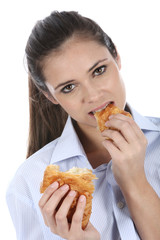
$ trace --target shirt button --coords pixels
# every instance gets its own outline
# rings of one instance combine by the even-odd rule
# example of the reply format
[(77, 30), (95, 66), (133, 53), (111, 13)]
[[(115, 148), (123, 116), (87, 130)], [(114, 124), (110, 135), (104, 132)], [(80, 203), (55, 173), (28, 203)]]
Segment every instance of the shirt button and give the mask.
[(119, 209), (123, 209), (125, 204), (121, 201), (120, 200), (117, 204), (117, 206)]
[(112, 164), (111, 166), (111, 170), (113, 170)]

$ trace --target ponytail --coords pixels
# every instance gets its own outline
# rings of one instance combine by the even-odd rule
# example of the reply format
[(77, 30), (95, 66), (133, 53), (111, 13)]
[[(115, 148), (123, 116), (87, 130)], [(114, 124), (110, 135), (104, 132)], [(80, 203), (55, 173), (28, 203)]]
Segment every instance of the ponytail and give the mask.
[(36, 87), (31, 78), (30, 76), (29, 78), (29, 111), (30, 115), (29, 124), (29, 134), (28, 141), (27, 158), (48, 143), (60, 136), (64, 127), (67, 117), (67, 113), (59, 106), (61, 105), (56, 105), (49, 101), (40, 90)]

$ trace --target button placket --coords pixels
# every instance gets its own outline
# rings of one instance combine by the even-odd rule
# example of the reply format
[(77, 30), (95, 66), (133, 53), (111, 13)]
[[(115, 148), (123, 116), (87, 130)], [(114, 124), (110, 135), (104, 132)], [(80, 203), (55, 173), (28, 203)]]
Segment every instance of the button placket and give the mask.
[(134, 224), (130, 216), (130, 212), (129, 211), (123, 195), (115, 179), (110, 165), (110, 168), (108, 169), (106, 178), (110, 186), (113, 196), (113, 203), (112, 201), (113, 207), (113, 211), (119, 232), (121, 240), (122, 239), (128, 239), (128, 229), (130, 233), (131, 233), (129, 239), (132, 240), (138, 240), (139, 238), (139, 237), (134, 226)]
[(125, 201), (121, 191), (114, 177), (112, 170), (112, 163), (110, 163), (110, 165), (106, 174), (107, 175), (107, 179), (112, 189), (115, 200), (115, 205), (118, 207), (116, 208), (123, 209), (125, 206)]

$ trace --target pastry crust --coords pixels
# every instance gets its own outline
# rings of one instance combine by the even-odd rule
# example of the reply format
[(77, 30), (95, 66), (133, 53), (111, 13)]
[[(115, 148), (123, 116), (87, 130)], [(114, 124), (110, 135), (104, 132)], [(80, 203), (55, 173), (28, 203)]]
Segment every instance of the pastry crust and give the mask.
[[(132, 118), (131, 114), (130, 113), (120, 109), (114, 105), (113, 104), (109, 104), (106, 108), (99, 112), (96, 112), (94, 115), (97, 121), (98, 129), (102, 132), (107, 129), (109, 129), (108, 127), (105, 126), (105, 123), (109, 120), (109, 116), (112, 115), (117, 114), (119, 113), (127, 116)], [(115, 128), (110, 128), (110, 129), (114, 129)]]
[[(88, 223), (91, 214), (92, 206), (92, 195), (94, 191), (94, 185), (92, 179), (97, 179), (95, 175), (92, 172), (92, 171), (85, 168), (78, 168), (74, 167), (68, 171), (64, 172), (59, 171), (59, 166), (57, 165), (48, 165), (44, 173), (43, 182), (41, 183), (40, 192), (43, 193), (49, 185), (56, 181), (60, 184), (58, 185), (61, 186), (64, 184), (68, 184), (70, 188), (70, 190), (74, 190), (77, 193), (75, 198), (74, 199), (67, 216), (68, 222), (71, 223), (72, 217), (76, 209), (77, 202), (80, 195), (85, 195), (86, 197), (86, 206), (84, 212), (82, 223), (82, 230), (83, 228), (84, 230)], [(57, 211), (60, 206), (61, 201), (58, 207), (57, 205)]]

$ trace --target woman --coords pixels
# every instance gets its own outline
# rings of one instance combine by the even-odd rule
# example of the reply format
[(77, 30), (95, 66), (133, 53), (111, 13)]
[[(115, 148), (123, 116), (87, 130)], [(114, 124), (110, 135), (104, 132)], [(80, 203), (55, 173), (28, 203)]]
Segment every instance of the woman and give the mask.
[[(95, 22), (74, 12), (53, 12), (50, 16), (36, 24), (29, 38), (26, 48), (26, 54), (29, 73), (30, 107), (30, 130), (27, 160), (18, 170), (7, 192), (7, 201), (16, 230), (18, 239), (79, 239), (92, 240), (120, 239), (124, 240), (133, 239), (160, 239), (160, 183), (159, 170), (160, 150), (158, 144), (160, 137), (159, 119), (153, 118), (146, 118), (140, 115), (126, 103), (125, 87), (120, 73), (121, 65), (120, 57), (112, 41)], [(57, 164), (63, 172), (74, 166), (90, 168), (98, 178), (95, 182), (95, 192), (93, 196), (92, 214), (88, 226), (82, 231), (81, 226), (82, 218), (86, 200), (84, 195), (80, 198), (70, 226), (66, 219), (68, 210), (75, 196), (75, 191), (69, 191), (59, 210), (55, 212), (56, 207), (68, 190), (67, 184), (60, 188), (56, 182), (49, 187), (41, 197), (39, 190), (39, 185), (42, 180), (45, 167), (50, 164)], [(110, 103), (128, 111), (132, 114), (133, 119), (120, 114), (112, 115), (106, 125), (119, 130), (105, 130), (102, 134), (98, 131), (94, 113), (106, 107)], [(106, 140), (109, 137), (112, 141)]]

